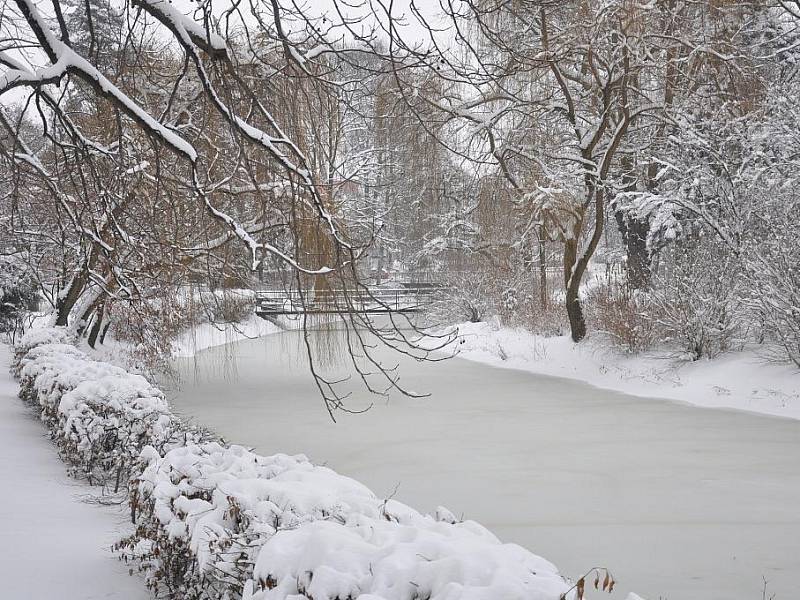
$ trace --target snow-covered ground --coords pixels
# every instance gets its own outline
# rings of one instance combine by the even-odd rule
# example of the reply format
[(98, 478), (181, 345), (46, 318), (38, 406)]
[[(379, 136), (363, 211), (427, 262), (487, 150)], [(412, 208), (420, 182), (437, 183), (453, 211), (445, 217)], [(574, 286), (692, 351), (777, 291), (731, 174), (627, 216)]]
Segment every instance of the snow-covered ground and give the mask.
[(577, 379), (597, 386), (647, 398), (663, 398), (681, 401), (701, 406), (731, 408), (796, 419), (800, 419), (800, 371), (792, 365), (769, 362), (754, 350), (727, 353), (712, 360), (689, 361), (660, 352), (631, 356), (617, 352), (605, 345), (589, 339), (580, 344), (574, 344), (568, 336), (546, 337), (533, 334), (523, 329), (501, 327), (492, 323), (466, 323), (458, 326), (463, 341), (459, 348), (459, 355), (463, 358), (496, 366), (524, 370), (535, 373)]
[(280, 331), (280, 327), (253, 314), (240, 323), (229, 323), (217, 324), (206, 322), (184, 331), (173, 343), (173, 352), (176, 357), (191, 357), (196, 353), (207, 348), (227, 344), (244, 339), (252, 339)]
[(9, 348), (0, 344), (0, 483), (0, 598), (11, 600), (143, 600), (150, 597), (141, 578), (128, 576), (128, 568), (112, 555), (110, 547), (129, 528), (127, 511), (122, 507), (97, 505), (87, 501), (96, 490), (87, 485), (67, 477), (65, 465), (61, 462), (42, 425), (17, 397), (18, 385), (8, 372)]

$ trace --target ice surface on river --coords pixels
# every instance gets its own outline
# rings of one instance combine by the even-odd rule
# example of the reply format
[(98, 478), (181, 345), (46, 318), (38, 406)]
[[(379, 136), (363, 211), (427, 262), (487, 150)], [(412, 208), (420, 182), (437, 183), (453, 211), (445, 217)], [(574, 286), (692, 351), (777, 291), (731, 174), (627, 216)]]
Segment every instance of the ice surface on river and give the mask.
[[(610, 566), (618, 580), (618, 599), (633, 590), (644, 597), (677, 600), (749, 600), (760, 598), (764, 577), (777, 600), (793, 598), (800, 562), (800, 422), (722, 410), (708, 410), (665, 401), (648, 401), (570, 381), (486, 366), (457, 359), (430, 365), (401, 360), (401, 377), (413, 390), (431, 392), (430, 398), (412, 399), (396, 396), (361, 415), (342, 415), (337, 425), (329, 419), (304, 366), (300, 335), (292, 331), (203, 351), (194, 359), (180, 359), (183, 387), (173, 398), (174, 407), (237, 443), (253, 446), (263, 453), (302, 453), (364, 483), (380, 495), (391, 496), (428, 512), (442, 504), (487, 526), (503, 540), (517, 542), (558, 564), (564, 574), (579, 575), (593, 565)], [(325, 340), (330, 357), (338, 355), (335, 340)]]

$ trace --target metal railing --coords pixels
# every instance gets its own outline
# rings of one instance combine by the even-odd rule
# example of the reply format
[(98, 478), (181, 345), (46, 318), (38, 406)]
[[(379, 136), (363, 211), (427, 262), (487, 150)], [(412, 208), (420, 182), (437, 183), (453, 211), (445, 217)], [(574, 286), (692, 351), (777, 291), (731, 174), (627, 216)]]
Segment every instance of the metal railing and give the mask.
[(421, 287), (383, 288), (371, 288), (355, 290), (343, 290), (337, 289), (325, 290), (269, 289), (256, 291), (256, 313), (260, 315), (272, 315), (314, 313), (340, 313), (353, 312), (376, 313), (401, 312), (415, 312), (421, 309), (432, 294), (442, 288), (433, 286)]

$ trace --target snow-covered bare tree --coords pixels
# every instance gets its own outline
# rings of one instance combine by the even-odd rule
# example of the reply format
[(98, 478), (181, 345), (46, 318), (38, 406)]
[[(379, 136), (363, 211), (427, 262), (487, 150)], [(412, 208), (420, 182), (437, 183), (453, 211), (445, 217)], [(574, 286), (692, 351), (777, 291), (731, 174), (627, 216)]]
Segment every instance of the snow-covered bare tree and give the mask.
[[(627, 144), (639, 129), (649, 126), (651, 116), (659, 112), (663, 104), (652, 97), (651, 80), (664, 61), (648, 42), (647, 16), (653, 8), (623, 0), (599, 3), (585, 1), (557, 2), (545, 1), (500, 3), (473, 1), (448, 4), (447, 17), (456, 35), (455, 45), (426, 55), (428, 68), (449, 84), (441, 97), (429, 99), (430, 104), (451, 127), (442, 143), (486, 166), (496, 165), (520, 204), (532, 205), (530, 226), (521, 233), (532, 236), (537, 227), (562, 243), (565, 303), (574, 341), (582, 340), (587, 330), (578, 290), (603, 233), (609, 199), (613, 199), (613, 168), (625, 153)], [(420, 92), (414, 87), (406, 93), (413, 98)], [(432, 32), (435, 24), (427, 23)]]

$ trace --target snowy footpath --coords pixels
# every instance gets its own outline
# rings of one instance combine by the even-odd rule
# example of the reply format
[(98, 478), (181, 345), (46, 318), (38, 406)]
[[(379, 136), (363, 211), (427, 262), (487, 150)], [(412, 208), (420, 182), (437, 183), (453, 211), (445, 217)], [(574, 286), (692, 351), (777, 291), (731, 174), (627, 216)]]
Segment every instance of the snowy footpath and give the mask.
[(140, 577), (129, 577), (128, 568), (111, 554), (110, 547), (129, 526), (127, 512), (121, 507), (100, 506), (86, 501), (93, 491), (90, 486), (69, 478), (43, 426), (17, 396), (19, 387), (8, 371), (9, 347), (0, 344), (0, 479), (1, 483), (0, 504), (0, 596), (3, 600), (84, 600), (107, 599), (142, 600), (150, 598)]

